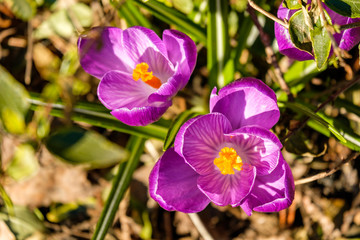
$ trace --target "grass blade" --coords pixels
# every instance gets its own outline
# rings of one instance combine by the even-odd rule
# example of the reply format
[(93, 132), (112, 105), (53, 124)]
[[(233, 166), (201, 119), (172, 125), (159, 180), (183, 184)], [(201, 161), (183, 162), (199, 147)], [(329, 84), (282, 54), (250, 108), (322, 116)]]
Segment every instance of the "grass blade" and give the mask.
[[(129, 126), (122, 123), (110, 114), (109, 115), (109, 110), (104, 109), (101, 105), (95, 104), (85, 103), (87, 104), (80, 104), (75, 106), (72, 113), (71, 118), (74, 121), (82, 122), (87, 123), (92, 125), (109, 129), (130, 134), (142, 137), (150, 138), (154, 138), (164, 140), (167, 134), (167, 127), (168, 123), (160, 120), (155, 124), (151, 124), (143, 127)], [(62, 103), (50, 104), (43, 101), (39, 98), (34, 96), (27, 100), (31, 103), (30, 110), (36, 110), (38, 106), (49, 106), (52, 108), (50, 112), (52, 116), (63, 118), (65, 117), (64, 111), (65, 107)]]
[(229, 47), (228, 24), (228, 5), (227, 1), (215, 0), (209, 0), (208, 20), (207, 31), (208, 41), (207, 45), (208, 53), (208, 68), (210, 73), (209, 80), (209, 84), (211, 88), (215, 86), (222, 87), (232, 80), (233, 74), (233, 68), (228, 72), (225, 71), (225, 67), (229, 58)]
[(130, 156), (128, 161), (119, 165), (118, 172), (113, 181), (111, 190), (97, 225), (93, 236), (91, 240), (100, 240), (105, 239), (106, 234), (109, 228), (113, 221), (115, 215), (118, 209), (120, 203), (127, 189), (133, 174), (137, 166), (145, 144), (145, 139), (143, 138), (132, 136), (129, 141), (127, 147), (128, 151), (130, 152)]
[(180, 30), (185, 32), (204, 44), (208, 43), (207, 42), (206, 34), (204, 29), (190, 20), (187, 16), (176, 10), (165, 5), (164, 4), (154, 0), (150, 0), (145, 2), (140, 0), (133, 0), (133, 3), (147, 10), (155, 16), (166, 23), (176, 26)]

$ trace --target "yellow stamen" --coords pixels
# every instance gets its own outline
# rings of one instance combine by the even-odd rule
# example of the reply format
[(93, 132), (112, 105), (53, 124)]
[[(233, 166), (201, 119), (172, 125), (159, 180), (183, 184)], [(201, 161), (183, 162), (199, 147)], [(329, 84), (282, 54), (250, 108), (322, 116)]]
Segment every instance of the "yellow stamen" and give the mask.
[(219, 158), (214, 158), (214, 163), (219, 169), (223, 175), (231, 174), (235, 174), (234, 169), (239, 171), (242, 170), (242, 164), (243, 166), (242, 159), (237, 154), (234, 148), (225, 147), (220, 150), (219, 154)]
[(136, 67), (133, 71), (133, 75), (132, 75), (134, 80), (137, 81), (141, 78), (143, 82), (144, 82), (152, 87), (157, 89), (161, 86), (161, 82), (157, 77), (153, 76), (153, 72), (152, 71), (150, 72), (148, 71), (149, 67), (149, 66), (147, 63), (143, 62), (141, 63), (136, 65)]

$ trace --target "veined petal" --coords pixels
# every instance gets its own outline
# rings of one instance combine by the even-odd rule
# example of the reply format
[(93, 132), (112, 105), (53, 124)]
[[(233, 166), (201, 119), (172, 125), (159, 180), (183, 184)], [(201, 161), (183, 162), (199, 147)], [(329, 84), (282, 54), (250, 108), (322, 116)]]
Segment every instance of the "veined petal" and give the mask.
[(294, 180), (289, 166), (281, 154), (278, 166), (271, 174), (263, 176), (257, 176), (253, 187), (251, 191), (248, 195), (240, 205), (247, 215), (251, 216), (252, 210), (262, 212), (273, 212), (282, 210), (290, 206), (294, 198), (294, 193), (295, 191)]
[(175, 150), (180, 156), (184, 157), (185, 161), (199, 174), (208, 174), (216, 169), (216, 167), (213, 162), (218, 155), (221, 148), (221, 145), (224, 141), (224, 134), (231, 131), (231, 125), (227, 118), (220, 113), (211, 113), (201, 116), (199, 116), (186, 122), (180, 129), (175, 140)]
[(277, 137), (273, 133), (266, 129), (260, 128), (256, 126), (248, 127), (241, 128), (231, 133), (226, 135), (225, 141), (232, 143), (238, 154), (244, 162), (256, 167), (257, 175), (268, 175), (277, 167), (281, 153), (281, 149), (282, 145)]
[(280, 114), (277, 104), (276, 96), (272, 89), (270, 88), (260, 80), (247, 77), (249, 78), (243, 78), (228, 85), (221, 89), (217, 95), (217, 88), (213, 89), (210, 99), (210, 112), (219, 112), (225, 115), (229, 120), (234, 130), (249, 125), (256, 125), (264, 128), (269, 129), (275, 125), (279, 118)]
[(98, 27), (94, 28), (87, 33), (80, 36), (78, 42), (78, 48), (80, 61), (81, 65), (86, 72), (100, 79), (107, 72), (113, 70), (119, 70), (125, 72), (132, 73), (132, 68), (128, 64), (128, 58), (123, 48), (122, 36), (123, 32), (121, 29), (113, 27)]
[(153, 106), (149, 106), (137, 107), (130, 109), (129, 109), (125, 107), (113, 110), (111, 113), (112, 115), (122, 122), (128, 125), (135, 126), (144, 126), (154, 122), (160, 119), (160, 118), (171, 105), (172, 103), (173, 102), (169, 101), (162, 104), (163, 105)]
[(177, 82), (178, 89), (184, 88), (188, 81), (192, 72), (193, 72), (196, 63), (197, 55), (197, 51), (196, 46), (192, 39), (183, 33), (175, 30), (165, 30), (163, 33), (163, 40), (167, 50), (168, 57), (174, 66), (178, 65), (178, 71), (182, 77), (178, 79), (178, 84)]
[[(162, 54), (167, 59), (167, 51), (163, 42), (154, 31), (140, 26), (136, 26), (127, 29), (123, 31), (123, 41), (124, 49), (126, 53), (129, 57), (129, 65), (134, 69), (136, 64), (140, 63), (139, 60), (141, 57), (149, 59), (156, 56), (151, 55), (157, 52)], [(149, 48), (155, 51), (148, 51)]]
[(160, 206), (169, 211), (175, 210), (187, 213), (197, 212), (201, 211), (208, 205), (210, 201), (197, 187), (197, 179), (199, 175), (187, 164), (185, 163), (184, 159), (175, 152), (173, 148), (169, 148), (163, 155), (154, 166), (149, 178), (149, 188), (150, 196), (158, 202)]
[(149, 105), (148, 100), (149, 95), (157, 90), (140, 80), (136, 82), (133, 78), (131, 74), (126, 73), (118, 71), (111, 71), (104, 75), (104, 76), (98, 87), (98, 96), (100, 100), (107, 108), (112, 110), (125, 107), (129, 109), (136, 107), (141, 107)]
[(181, 83), (184, 79), (184, 77), (180, 72), (176, 72), (173, 76), (168, 79), (158, 90), (150, 95), (148, 99), (150, 103), (155, 102), (168, 100), (177, 94), (177, 93), (181, 88)]
[(245, 163), (242, 170), (232, 175), (224, 175), (219, 171), (213, 171), (206, 175), (200, 175), (198, 179), (198, 187), (211, 201), (220, 206), (233, 205), (237, 205), (248, 195), (251, 190), (253, 186), (256, 174), (256, 169)]
[[(339, 45), (340, 48), (345, 50), (348, 51), (350, 50), (356, 45), (360, 42), (360, 28), (358, 27), (359, 28), (354, 28), (348, 29), (342, 32), (342, 36)], [(356, 18), (352, 19), (353, 18), (348, 18), (348, 20), (346, 24), (348, 24), (360, 21), (360, 18)]]

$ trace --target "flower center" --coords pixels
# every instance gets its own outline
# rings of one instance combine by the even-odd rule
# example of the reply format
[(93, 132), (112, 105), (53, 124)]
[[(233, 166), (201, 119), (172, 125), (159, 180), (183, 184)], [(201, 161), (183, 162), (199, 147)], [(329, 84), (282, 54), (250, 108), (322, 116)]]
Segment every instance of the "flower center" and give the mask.
[(242, 166), (243, 164), (241, 158), (237, 154), (235, 150), (235, 149), (227, 147), (223, 147), (219, 153), (219, 158), (214, 158), (214, 163), (219, 169), (223, 175), (231, 174), (235, 174), (234, 169), (239, 171), (242, 170)]
[(153, 76), (153, 73), (148, 71), (149, 67), (149, 66), (147, 63), (143, 62), (141, 63), (136, 65), (136, 67), (133, 71), (133, 75), (132, 75), (134, 80), (137, 81), (141, 78), (141, 80), (152, 87), (157, 89), (161, 86), (161, 82), (157, 77)]

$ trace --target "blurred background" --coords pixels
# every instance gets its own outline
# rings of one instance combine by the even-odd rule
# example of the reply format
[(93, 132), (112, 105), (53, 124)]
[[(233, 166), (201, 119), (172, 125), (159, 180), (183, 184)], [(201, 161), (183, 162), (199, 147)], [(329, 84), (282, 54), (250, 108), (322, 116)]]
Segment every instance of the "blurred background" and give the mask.
[[(301, 62), (294, 61), (278, 53), (273, 21), (257, 13), (257, 19), (277, 60), (278, 66), (272, 65), (259, 32), (247, 10), (247, 0), (221, 1), (223, 25), (220, 29), (213, 24), (214, 14), (209, 11), (209, 2), (205, 0), (120, 0), (116, 1), (64, 0), (2, 0), (0, 4), (0, 157), (0, 239), (91, 239), (118, 168), (130, 158), (138, 158), (139, 162), (133, 174), (128, 176), (131, 185), (124, 195), (105, 239), (212, 239), (262, 239), (360, 239), (360, 225), (359, 162), (356, 152), (360, 150), (360, 90), (353, 80), (359, 78), (359, 50), (356, 46), (345, 61), (349, 69), (339, 67), (334, 58), (319, 71), (313, 60)], [(179, 212), (166, 212), (148, 195), (148, 175), (165, 148), (171, 146), (174, 136), (181, 123), (195, 112), (207, 112), (209, 93), (213, 86), (220, 86), (247, 75), (261, 79), (276, 92), (282, 117), (272, 130), (284, 143), (283, 153), (292, 170), (295, 180), (306, 179), (297, 182), (295, 200), (291, 207), (278, 213), (254, 213), (250, 218), (239, 208), (221, 207), (211, 204), (203, 211), (192, 216)], [(96, 93), (99, 80), (84, 72), (79, 63), (77, 48), (77, 37), (94, 26), (115, 26), (123, 29), (137, 25), (153, 29), (160, 37), (164, 29), (173, 28), (185, 32), (197, 43), (198, 61), (188, 85), (173, 99), (173, 105), (159, 121), (146, 127), (132, 127), (124, 125), (111, 116), (108, 110), (99, 103)], [(218, 42), (214, 38), (218, 33), (223, 35), (223, 73), (216, 72)], [(281, 0), (258, 0), (257, 4), (265, 10), (275, 15)], [(295, 100), (290, 100), (278, 83), (277, 76), (280, 71)], [(207, 235), (199, 234), (201, 223), (205, 226)], [(315, 110), (321, 103), (325, 103), (316, 115)], [(222, 73), (224, 78), (222, 83), (216, 81)], [(320, 173), (318, 179), (307, 178)], [(132, 144), (140, 139), (143, 144)]]

